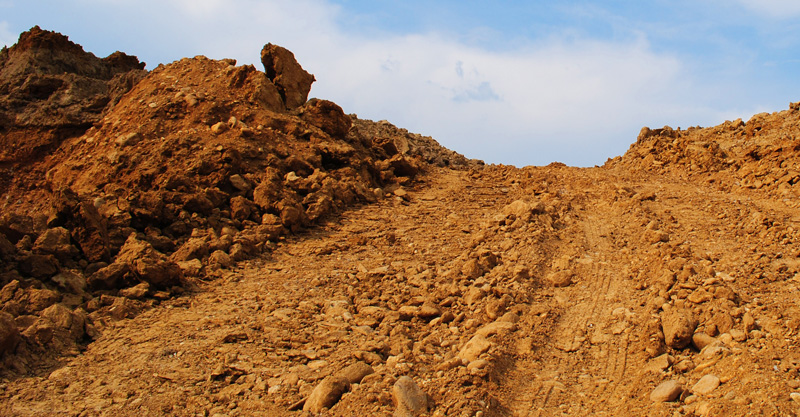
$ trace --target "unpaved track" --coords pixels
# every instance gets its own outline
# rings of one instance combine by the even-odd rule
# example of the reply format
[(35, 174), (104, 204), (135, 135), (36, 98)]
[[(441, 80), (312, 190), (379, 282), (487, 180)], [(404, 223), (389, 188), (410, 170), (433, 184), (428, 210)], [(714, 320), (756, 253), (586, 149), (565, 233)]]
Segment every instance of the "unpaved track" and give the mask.
[[(101, 339), (51, 374), (5, 382), (0, 397), (0, 415), (296, 415), (289, 407), (306, 396), (321, 378), (372, 352), (379, 354), (376, 371), (328, 412), (332, 415), (392, 415), (391, 386), (399, 375), (411, 375), (436, 403), (431, 415), (502, 415), (525, 416), (578, 415), (636, 416), (653, 415), (793, 415), (800, 405), (788, 396), (798, 389), (796, 322), (790, 322), (799, 284), (780, 265), (793, 267), (798, 254), (794, 228), (800, 229), (800, 213), (786, 202), (721, 192), (708, 185), (620, 177), (604, 169), (532, 168), (478, 173), (435, 170), (402, 201), (398, 197), (343, 213), (340, 217), (303, 235), (283, 241), (270, 256), (240, 264), (195, 293), (167, 302), (134, 318), (108, 324)], [(744, 342), (730, 341), (721, 357), (706, 358), (691, 349), (670, 352), (676, 361), (689, 359), (699, 371), (649, 370), (652, 359), (646, 353), (649, 324), (658, 319), (662, 303), (682, 303), (692, 291), (711, 291), (723, 284), (737, 293), (737, 308), (754, 313), (762, 331)], [(489, 356), (496, 367), (487, 375), (470, 376), (463, 367), (441, 368), (487, 319), (486, 303), (507, 294), (521, 317), (514, 333), (495, 337)], [(562, 212), (555, 223), (519, 228), (491, 224), (504, 206), (517, 199), (540, 200)], [(662, 379), (680, 379), (688, 389), (705, 373), (715, 373), (725, 381), (715, 392), (680, 403), (652, 404), (648, 394)], [(394, 317), (391, 312), (431, 297), (457, 318), (451, 323)], [(461, 264), (483, 248), (501, 255), (498, 269), (472, 281), (461, 278)], [(697, 266), (686, 281), (661, 294), (657, 283), (661, 272), (675, 268), (676, 257)], [(745, 233), (744, 225), (756, 209), (780, 225)], [(547, 284), (546, 276), (563, 268), (574, 272), (573, 284), (559, 289)], [(520, 282), (505, 279), (517, 264), (529, 267), (531, 278)], [(471, 304), (465, 299), (472, 287), (497, 288)], [(717, 299), (692, 305), (701, 316)], [(667, 233), (668, 241), (653, 241), (648, 237), (657, 230)], [(709, 263), (724, 281), (700, 271)], [(754, 270), (765, 276), (754, 280)]]

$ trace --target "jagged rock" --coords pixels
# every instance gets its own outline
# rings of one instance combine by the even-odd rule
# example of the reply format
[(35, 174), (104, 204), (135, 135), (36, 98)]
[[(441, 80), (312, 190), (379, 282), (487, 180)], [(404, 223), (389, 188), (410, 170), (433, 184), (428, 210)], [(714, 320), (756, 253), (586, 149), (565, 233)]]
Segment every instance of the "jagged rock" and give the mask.
[(268, 43), (263, 48), (261, 54), (261, 61), (264, 67), (267, 76), (277, 88), (285, 104), (286, 108), (293, 109), (298, 107), (306, 103), (311, 86), (315, 79), (313, 75), (305, 71), (296, 60), (293, 53), (282, 47)]
[(128, 265), (130, 269), (141, 281), (146, 282), (158, 288), (168, 287), (172, 285), (178, 284), (182, 276), (182, 272), (179, 266), (164, 255), (154, 249), (148, 242), (140, 240), (132, 233), (121, 249), (119, 254), (114, 262)]
[(65, 187), (59, 192), (58, 199), (55, 204), (55, 215), (48, 222), (48, 227), (62, 227), (69, 230), (72, 238), (89, 262), (110, 261), (110, 242), (106, 223), (95, 207), (93, 203), (80, 198), (75, 192)]
[(78, 251), (76, 247), (71, 244), (70, 231), (62, 227), (55, 227), (47, 230), (35, 240), (32, 250), (35, 252), (51, 254), (60, 259), (66, 259), (71, 257), (77, 255)]

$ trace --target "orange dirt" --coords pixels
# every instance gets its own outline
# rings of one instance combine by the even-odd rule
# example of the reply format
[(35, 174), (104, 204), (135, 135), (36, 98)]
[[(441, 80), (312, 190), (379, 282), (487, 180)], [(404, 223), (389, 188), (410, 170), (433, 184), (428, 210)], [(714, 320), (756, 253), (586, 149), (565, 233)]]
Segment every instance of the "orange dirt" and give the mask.
[[(313, 100), (292, 109), (283, 106), (295, 95), (267, 72), (196, 57), (164, 66), (147, 74), (79, 134), (45, 138), (52, 151), (27, 155), (24, 178), (4, 178), (5, 202), (0, 227), (3, 288), (0, 292), (0, 352), (3, 356), (0, 415), (113, 415), (248, 416), (252, 415), (537, 416), (571, 415), (662, 416), (800, 415), (799, 208), (795, 184), (800, 176), (794, 141), (800, 131), (798, 108), (706, 129), (644, 131), (626, 155), (597, 168), (484, 166), (384, 122), (374, 123), (347, 116), (333, 103)], [(18, 141), (29, 126), (6, 122), (1, 139)]]

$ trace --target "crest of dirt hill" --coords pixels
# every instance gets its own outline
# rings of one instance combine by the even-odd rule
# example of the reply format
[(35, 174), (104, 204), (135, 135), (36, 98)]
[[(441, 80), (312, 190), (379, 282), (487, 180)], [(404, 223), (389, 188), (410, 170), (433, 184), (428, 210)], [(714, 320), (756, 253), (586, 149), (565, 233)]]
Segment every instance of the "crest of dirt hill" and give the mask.
[(735, 187), (760, 190), (776, 197), (793, 197), (800, 194), (794, 185), (800, 182), (800, 102), (790, 104), (789, 109), (780, 112), (756, 114), (746, 122), (739, 119), (708, 128), (693, 127), (684, 130), (667, 127), (658, 129), (642, 128), (637, 140), (623, 156), (608, 161), (606, 167), (617, 167), (632, 171), (643, 171), (660, 174), (676, 175), (685, 178), (701, 178), (727, 188)]
[[(93, 319), (110, 314), (134, 314), (151, 300), (181, 293), (193, 280), (269, 249), (282, 236), (299, 231), (349, 206), (374, 202), (409, 184), (431, 165), (464, 168), (481, 164), (444, 148), (431, 138), (412, 134), (385, 121), (377, 123), (348, 116), (335, 102), (307, 98), (315, 77), (304, 70), (289, 50), (268, 43), (260, 53), (264, 72), (251, 65), (237, 66), (233, 59), (214, 60), (201, 56), (183, 59), (147, 72), (137, 58), (118, 52), (101, 60), (60, 34), (35, 27), (21, 35), (17, 44), (0, 52), (0, 189), (3, 197), (0, 219), (0, 282), (3, 312), (15, 320), (24, 315), (32, 326), (54, 326), (42, 313), (52, 306), (62, 306), (77, 330), (55, 334), (73, 342), (97, 335)], [(48, 344), (33, 335), (51, 332), (28, 326), (8, 338), (17, 341), (2, 351), (28, 355)]]

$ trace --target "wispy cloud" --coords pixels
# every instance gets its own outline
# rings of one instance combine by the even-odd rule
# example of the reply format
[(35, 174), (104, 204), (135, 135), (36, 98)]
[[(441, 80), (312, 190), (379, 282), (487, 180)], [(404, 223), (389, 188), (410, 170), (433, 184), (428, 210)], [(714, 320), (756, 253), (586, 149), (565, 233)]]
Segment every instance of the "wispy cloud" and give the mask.
[(796, 0), (734, 0), (738, 3), (752, 11), (772, 18), (781, 19), (790, 19), (800, 16), (800, 2)]

